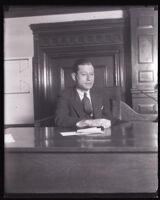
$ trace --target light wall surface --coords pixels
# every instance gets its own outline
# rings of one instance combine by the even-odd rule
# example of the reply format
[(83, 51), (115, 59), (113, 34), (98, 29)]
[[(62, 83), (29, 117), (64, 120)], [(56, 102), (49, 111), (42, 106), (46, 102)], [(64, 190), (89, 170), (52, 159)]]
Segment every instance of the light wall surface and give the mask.
[(43, 16), (24, 17), (14, 18), (6, 18), (4, 21), (4, 48), (5, 58), (20, 57), (29, 57), (33, 56), (33, 37), (32, 32), (29, 26), (31, 24), (46, 23), (50, 23), (76, 21), (91, 20), (102, 19), (106, 19), (123, 18), (123, 11), (121, 10), (117, 10), (115, 11), (95, 12), (86, 13), (70, 14), (62, 14)]

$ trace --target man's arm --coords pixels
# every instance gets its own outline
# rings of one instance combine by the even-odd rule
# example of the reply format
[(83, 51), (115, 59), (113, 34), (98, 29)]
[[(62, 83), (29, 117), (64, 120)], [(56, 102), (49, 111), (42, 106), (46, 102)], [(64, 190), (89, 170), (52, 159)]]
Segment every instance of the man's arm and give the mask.
[(101, 117), (99, 118), (94, 119), (90, 119), (82, 120), (77, 123), (77, 126), (82, 128), (83, 127), (87, 126), (90, 127), (100, 127), (109, 128), (111, 125), (111, 123), (114, 124), (116, 120), (115, 119), (112, 115), (112, 114), (109, 101), (106, 97), (106, 95), (103, 96), (103, 92), (102, 94), (101, 92), (99, 98), (102, 98), (102, 104), (103, 109), (101, 110), (102, 114), (101, 112)]

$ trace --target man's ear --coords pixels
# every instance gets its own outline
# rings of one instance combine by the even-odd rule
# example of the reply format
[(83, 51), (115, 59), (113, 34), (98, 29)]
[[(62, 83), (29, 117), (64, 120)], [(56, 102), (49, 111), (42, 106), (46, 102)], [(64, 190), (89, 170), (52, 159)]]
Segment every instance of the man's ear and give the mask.
[(76, 81), (76, 73), (72, 72), (74, 73), (71, 73), (71, 76), (74, 81)]

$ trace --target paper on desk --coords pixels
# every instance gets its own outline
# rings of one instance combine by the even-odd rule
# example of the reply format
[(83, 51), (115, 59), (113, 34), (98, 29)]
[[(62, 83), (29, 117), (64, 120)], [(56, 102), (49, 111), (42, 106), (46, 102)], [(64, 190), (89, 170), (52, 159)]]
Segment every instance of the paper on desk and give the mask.
[(89, 134), (94, 133), (102, 133), (104, 132), (100, 129), (102, 128), (93, 127), (92, 128), (88, 128), (82, 129), (77, 130), (77, 133), (86, 134), (88, 134), (91, 133)]
[(61, 132), (60, 134), (63, 136), (68, 136), (79, 135), (83, 135), (87, 134), (85, 135), (90, 134), (98, 133), (102, 133), (104, 132), (100, 129), (102, 128), (92, 127), (94, 128), (90, 128), (80, 129), (76, 131), (78, 132)]
[(8, 133), (9, 134), (5, 134), (5, 143), (14, 143), (15, 141), (12, 135)]
[(76, 132), (61, 132), (59, 133), (63, 136), (68, 136), (77, 135)]

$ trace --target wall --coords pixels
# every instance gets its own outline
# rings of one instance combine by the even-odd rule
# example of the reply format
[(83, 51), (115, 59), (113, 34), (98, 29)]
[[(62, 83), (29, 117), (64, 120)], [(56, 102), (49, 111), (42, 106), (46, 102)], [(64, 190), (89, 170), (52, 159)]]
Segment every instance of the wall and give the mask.
[(4, 76), (5, 94), (5, 122), (6, 124), (29, 123), (33, 123), (34, 118), (33, 109), (33, 96), (32, 75), (32, 57), (24, 58), (20, 57), (22, 58), (6, 59), (5, 62)]
[[(87, 20), (104, 19), (123, 18), (123, 10), (113, 10), (115, 11), (97, 12), (84, 13), (70, 14), (63, 14), (43, 16), (26, 17), (12, 18), (8, 18), (4, 19), (4, 52), (5, 60), (4, 67), (8, 66), (7, 61), (10, 60), (9, 68), (12, 72), (15, 77), (14, 82), (18, 84), (14, 87), (20, 87), (20, 81), (22, 81), (16, 73), (17, 68), (11, 63), (15, 61), (16, 58), (18, 64), (24, 59), (30, 60), (33, 56), (33, 37), (32, 32), (29, 26), (31, 24), (46, 23), (50, 23), (70, 21)], [(28, 61), (28, 71), (25, 72), (29, 74), (30, 78), (28, 79), (28, 83), (30, 90), (29, 94), (22, 91), (18, 93), (16, 92), (12, 92), (10, 87), (10, 93), (5, 92), (5, 124), (25, 124), (34, 122), (33, 99), (33, 93), (32, 72), (32, 62)], [(5, 83), (11, 85), (9, 75), (5, 72)], [(20, 69), (21, 64), (18, 68)]]

